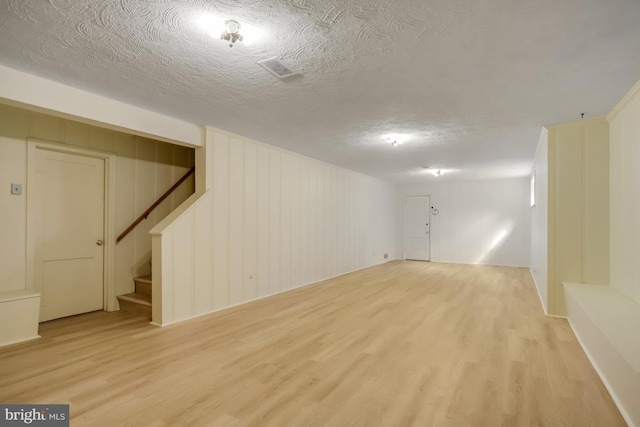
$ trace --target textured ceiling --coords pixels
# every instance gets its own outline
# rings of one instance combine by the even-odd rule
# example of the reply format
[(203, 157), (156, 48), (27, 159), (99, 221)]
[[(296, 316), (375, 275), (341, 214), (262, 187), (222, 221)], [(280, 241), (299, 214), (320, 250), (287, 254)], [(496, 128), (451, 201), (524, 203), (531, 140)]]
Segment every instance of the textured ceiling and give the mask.
[[(1, 64), (195, 123), (217, 127), (396, 183), (413, 183), (436, 178), (424, 174), (423, 165), (456, 171), (437, 179), (467, 179), (526, 175), (530, 168), (541, 125), (553, 124), (606, 114), (640, 77), (640, 0), (305, 0), (0, 0), (0, 60)], [(195, 24), (204, 12), (259, 27), (266, 37), (251, 45), (237, 43), (233, 49)], [(276, 56), (301, 75), (281, 82), (257, 65), (256, 61)], [(380, 135), (409, 134), (403, 144), (394, 148)]]

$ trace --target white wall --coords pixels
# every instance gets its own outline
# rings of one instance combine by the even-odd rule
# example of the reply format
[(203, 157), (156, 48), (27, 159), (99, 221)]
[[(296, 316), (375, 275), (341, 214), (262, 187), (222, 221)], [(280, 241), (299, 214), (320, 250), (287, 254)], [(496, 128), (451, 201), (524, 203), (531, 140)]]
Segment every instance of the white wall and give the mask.
[[(29, 190), (27, 180), (27, 137), (116, 153), (115, 232), (119, 234), (158, 197), (185, 173), (193, 163), (193, 154), (191, 149), (100, 128), (76, 122), (0, 104), (0, 210), (2, 217), (0, 227), (0, 291), (24, 289), (26, 281), (26, 195)], [(134, 291), (132, 278), (136, 275), (149, 273), (148, 263), (151, 256), (151, 239), (148, 234), (150, 228), (186, 199), (193, 191), (193, 180), (180, 187), (129, 235), (116, 246), (115, 265), (116, 295)], [(23, 183), (23, 196), (10, 195), (10, 183)]]
[(518, 266), (530, 266), (530, 223), (529, 200), (529, 177), (520, 178), (462, 182), (434, 181), (418, 185), (403, 186), (398, 189), (396, 201), (397, 217), (397, 244), (396, 251), (398, 258), (403, 258), (404, 197), (410, 195), (429, 195), (431, 204), (440, 211), (437, 216), (432, 215), (430, 220), (431, 252), (431, 261), (442, 262)]
[(544, 127), (541, 132), (534, 159), (535, 181), (535, 206), (531, 208), (531, 270), (545, 313), (547, 313), (548, 307), (548, 195), (548, 131)]
[(153, 257), (162, 257), (162, 263), (154, 263), (153, 322), (164, 325), (384, 262), (383, 254), (387, 253), (390, 261), (395, 258), (395, 188), (388, 183), (241, 137), (209, 128), (206, 147), (197, 151), (198, 165), (207, 165), (205, 181), (211, 186), (204, 195), (194, 196), (190, 204), (170, 215), (153, 230)]
[(627, 95), (608, 117), (610, 124), (610, 167), (611, 173), (610, 184), (611, 246), (610, 253), (611, 259), (611, 268), (610, 277), (611, 285), (635, 301), (640, 303), (640, 166), (640, 97), (640, 83), (638, 83)]
[(19, 107), (25, 107), (31, 110), (104, 128), (171, 143), (195, 147), (202, 145), (202, 128), (193, 124), (98, 95), (32, 75), (0, 65), (0, 99), (2, 103)]

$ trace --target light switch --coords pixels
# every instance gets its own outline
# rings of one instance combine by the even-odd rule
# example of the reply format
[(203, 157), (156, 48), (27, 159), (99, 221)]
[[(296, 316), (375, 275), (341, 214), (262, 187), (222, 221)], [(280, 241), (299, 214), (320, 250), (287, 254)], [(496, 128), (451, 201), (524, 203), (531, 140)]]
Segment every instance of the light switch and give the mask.
[(16, 195), (22, 195), (22, 184), (11, 183), (11, 194)]

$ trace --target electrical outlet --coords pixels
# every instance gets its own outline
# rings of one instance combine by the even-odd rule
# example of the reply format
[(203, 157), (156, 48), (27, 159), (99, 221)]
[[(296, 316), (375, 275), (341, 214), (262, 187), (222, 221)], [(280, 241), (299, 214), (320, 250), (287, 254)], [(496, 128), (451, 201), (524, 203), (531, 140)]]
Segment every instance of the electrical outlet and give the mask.
[(14, 195), (22, 195), (22, 184), (11, 183), (11, 194)]
[(386, 252), (384, 255), (384, 259), (387, 259), (388, 258), (388, 254)]

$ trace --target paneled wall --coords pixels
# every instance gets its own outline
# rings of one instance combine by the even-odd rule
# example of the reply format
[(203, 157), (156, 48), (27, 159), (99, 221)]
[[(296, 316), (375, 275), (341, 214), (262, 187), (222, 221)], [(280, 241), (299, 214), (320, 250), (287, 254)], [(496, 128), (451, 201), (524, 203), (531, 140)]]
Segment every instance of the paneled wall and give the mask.
[(439, 215), (431, 215), (430, 228), (431, 261), (442, 262), (517, 266), (529, 266), (530, 254), (529, 178), (514, 178), (510, 179), (459, 182), (435, 181), (419, 185), (405, 186), (399, 188), (396, 201), (398, 222), (397, 231), (397, 256), (403, 258), (404, 197), (412, 195), (429, 195), (432, 206), (438, 209)]
[[(640, 228), (637, 223), (640, 216), (640, 170), (637, 165), (640, 159), (640, 82), (638, 82), (607, 117), (608, 123), (601, 119), (584, 124), (582, 136), (576, 135), (576, 124), (571, 124), (563, 135), (571, 137), (574, 154), (582, 154), (583, 177), (581, 194), (577, 182), (570, 188), (559, 188), (558, 196), (573, 197), (574, 203), (582, 201), (585, 211), (579, 212), (572, 206), (570, 215), (558, 226), (571, 228), (556, 234), (573, 236), (576, 242), (564, 242), (564, 247), (583, 252), (582, 259), (572, 260), (571, 253), (562, 253), (562, 258), (571, 260), (561, 271), (582, 278), (578, 283), (568, 284), (564, 287), (569, 322), (585, 351), (629, 426), (640, 426), (640, 407), (637, 402), (640, 391)], [(573, 222), (582, 226), (583, 236), (579, 231)], [(565, 178), (564, 185), (576, 181)], [(574, 143), (580, 138), (584, 141), (582, 145)], [(570, 189), (579, 194), (569, 196)]]
[(609, 280), (609, 127), (604, 117), (548, 127), (549, 175), (549, 281), (548, 309), (550, 314), (565, 315), (566, 311), (562, 282), (598, 284), (607, 285)]
[[(24, 289), (26, 268), (26, 194), (28, 190), (27, 175), (27, 139), (32, 138), (116, 153), (116, 189), (115, 224), (117, 233), (123, 230), (157, 198), (188, 170), (193, 163), (193, 150), (144, 138), (104, 129), (0, 104), (0, 211), (2, 215), (0, 227), (0, 290)], [(149, 273), (149, 261), (151, 257), (151, 240), (148, 234), (151, 227), (186, 199), (193, 191), (193, 179), (181, 187), (129, 235), (116, 246), (116, 295), (133, 291), (132, 278), (136, 275)], [(10, 183), (23, 183), (24, 194), (20, 196), (10, 194)]]
[(197, 152), (204, 158), (211, 187), (206, 194), (194, 198), (192, 207), (171, 215), (154, 229), (153, 257), (162, 256), (162, 265), (154, 266), (154, 322), (164, 325), (384, 262), (395, 258), (395, 187), (382, 181), (224, 132), (208, 129), (206, 152)]
[(548, 198), (549, 194), (548, 187), (548, 130), (544, 127), (541, 132), (534, 160), (535, 182), (535, 205), (531, 209), (531, 272), (541, 300), (545, 313), (548, 311)]
[(611, 196), (611, 272), (610, 276), (611, 284), (621, 292), (631, 298), (640, 303), (640, 166), (640, 97), (640, 83), (638, 83), (613, 112), (609, 115), (610, 127), (610, 153), (611, 181), (610, 186)]

